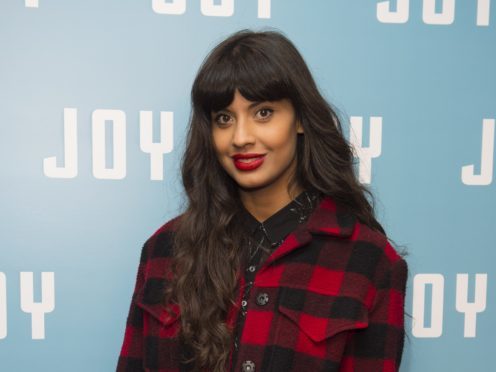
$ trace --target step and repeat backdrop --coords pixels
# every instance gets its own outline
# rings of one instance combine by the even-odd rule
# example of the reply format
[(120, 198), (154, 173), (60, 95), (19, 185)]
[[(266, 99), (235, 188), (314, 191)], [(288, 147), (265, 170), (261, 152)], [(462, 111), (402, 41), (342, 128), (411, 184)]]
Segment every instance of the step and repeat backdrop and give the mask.
[(496, 1), (486, 0), (313, 0), (149, 0), (145, 1), (93, 0), (1, 0), (0, 5), (0, 141), (1, 175), (0, 216), (0, 371), (115, 371), (142, 244), (160, 225), (180, 212), (184, 202), (179, 171), (189, 114), (191, 85), (197, 70), (208, 51), (229, 34), (243, 28), (281, 30), (295, 43), (308, 63), (323, 94), (341, 113), (348, 138), (360, 152), (357, 173), (377, 196), (376, 212), (392, 240), (408, 250), (407, 337), (401, 370), (405, 372), (444, 371), (490, 371), (492, 364), (492, 335), (496, 330), (495, 294), (496, 256), (496, 181), (494, 177), (496, 100)]

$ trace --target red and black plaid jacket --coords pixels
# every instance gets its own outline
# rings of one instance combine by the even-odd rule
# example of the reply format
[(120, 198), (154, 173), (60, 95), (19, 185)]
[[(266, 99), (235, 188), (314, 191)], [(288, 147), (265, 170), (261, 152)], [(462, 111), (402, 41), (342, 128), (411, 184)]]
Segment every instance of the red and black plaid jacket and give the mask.
[[(407, 264), (397, 253), (384, 236), (361, 223), (352, 215), (347, 213), (328, 196), (320, 202), (307, 221), (296, 228), (264, 263), (257, 273), (248, 301), (245, 323), (241, 333), (236, 366), (230, 366), (230, 370), (263, 372), (320, 371), (398, 371), (402, 355), (404, 339), (404, 302), (407, 277)], [(126, 326), (124, 339), (117, 367), (117, 372), (144, 371), (172, 372), (181, 370), (178, 358), (181, 353), (177, 335), (180, 325), (178, 308), (174, 308), (174, 316), (169, 316), (161, 302), (162, 291), (167, 281), (171, 255), (170, 239), (174, 229), (174, 219), (161, 226), (144, 244)], [(233, 324), (239, 312), (241, 297), (229, 313), (228, 323)], [(242, 274), (239, 285), (244, 286)]]

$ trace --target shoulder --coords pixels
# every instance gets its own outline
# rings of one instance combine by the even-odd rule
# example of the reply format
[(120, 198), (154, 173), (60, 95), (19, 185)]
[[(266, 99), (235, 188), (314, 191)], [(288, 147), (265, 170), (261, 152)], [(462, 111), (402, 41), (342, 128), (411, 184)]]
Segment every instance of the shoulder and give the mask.
[(176, 230), (182, 214), (169, 220), (160, 226), (145, 242), (142, 248), (137, 282), (135, 290), (134, 298), (137, 305), (160, 322), (168, 322), (166, 313), (161, 303), (164, 295), (164, 289), (167, 283), (172, 277), (172, 249), (173, 235)]
[(404, 290), (407, 278), (408, 268), (407, 263), (391, 243), (386, 235), (356, 220), (354, 226), (350, 239), (352, 250), (348, 264), (348, 269), (352, 271), (357, 271), (366, 276), (374, 285), (377, 289), (389, 287), (395, 287), (399, 290)]
[[(326, 251), (319, 254), (319, 266), (329, 269), (329, 273), (339, 277), (339, 291), (340, 295), (353, 298), (363, 304), (367, 309), (371, 310), (376, 302), (386, 295), (390, 295), (399, 298), (404, 295), (407, 278), (407, 264), (383, 233), (372, 228), (360, 221), (355, 215), (349, 213), (341, 215), (337, 213), (338, 226), (326, 234), (320, 231), (318, 245)], [(323, 238), (325, 243), (321, 244)]]
[(162, 225), (151, 235), (150, 239), (165, 233), (165, 234), (174, 232), (176, 230), (183, 215), (184, 214), (181, 214), (169, 220)]
[(308, 228), (310, 232), (321, 237), (326, 237), (330, 238), (330, 245), (335, 245), (339, 241), (339, 246), (346, 247), (359, 255), (363, 255), (372, 264), (375, 259), (383, 259), (391, 265), (402, 258), (390, 243), (386, 235), (362, 222), (355, 213), (328, 195), (320, 203), (310, 218), (308, 224)]
[(340, 269), (351, 274), (361, 274), (362, 278), (366, 276), (369, 281), (373, 281), (397, 265), (405, 265), (406, 263), (391, 244), (386, 235), (362, 222), (355, 213), (331, 196), (325, 196), (318, 205), (309, 220), (307, 226), (309, 230), (313, 235), (325, 240), (326, 254), (331, 256), (340, 263)]
[(353, 231), (350, 237), (351, 241), (358, 247), (369, 247), (369, 250), (376, 255), (382, 256), (384, 260), (392, 264), (403, 259), (390, 242), (387, 236), (381, 232), (374, 229), (356, 219), (355, 219)]
[(149, 236), (142, 247), (141, 260), (142, 263), (158, 258), (166, 258), (172, 256), (172, 242), (173, 236), (177, 228), (182, 215), (181, 214), (165, 222)]

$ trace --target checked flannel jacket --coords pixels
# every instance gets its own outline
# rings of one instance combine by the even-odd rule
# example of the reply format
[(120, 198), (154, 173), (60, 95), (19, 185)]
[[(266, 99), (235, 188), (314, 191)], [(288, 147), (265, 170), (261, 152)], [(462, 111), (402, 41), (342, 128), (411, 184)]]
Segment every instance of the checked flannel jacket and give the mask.
[[(306, 222), (299, 225), (271, 255), (257, 272), (250, 293), (235, 366), (230, 365), (228, 370), (264, 372), (338, 371), (389, 372), (398, 371), (402, 356), (404, 337), (404, 302), (407, 277), (407, 265), (382, 234), (372, 230), (346, 211), (330, 197), (325, 197), (314, 210)], [(182, 371), (178, 358), (180, 351), (177, 335), (180, 325), (180, 311), (176, 305), (172, 316), (168, 315), (160, 301), (163, 288), (169, 278), (167, 269), (171, 261), (170, 241), (177, 216), (159, 228), (144, 244), (116, 372), (147, 371), (165, 372)], [(228, 314), (227, 323), (233, 325), (241, 307), (241, 296)], [(239, 278), (241, 289), (245, 284), (242, 274)]]

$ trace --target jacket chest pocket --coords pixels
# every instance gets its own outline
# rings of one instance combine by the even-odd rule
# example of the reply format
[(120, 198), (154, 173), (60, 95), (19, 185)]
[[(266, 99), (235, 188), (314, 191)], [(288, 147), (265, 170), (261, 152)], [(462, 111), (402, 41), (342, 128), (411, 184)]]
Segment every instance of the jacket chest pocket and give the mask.
[(317, 367), (322, 360), (327, 358), (336, 360), (341, 355), (345, 345), (348, 331), (359, 330), (368, 326), (368, 310), (360, 301), (349, 297), (324, 295), (302, 289), (290, 288), (282, 288), (277, 307), (279, 322), (276, 342), (279, 346), (296, 351), (296, 355), (304, 356), (310, 364), (313, 356)]

